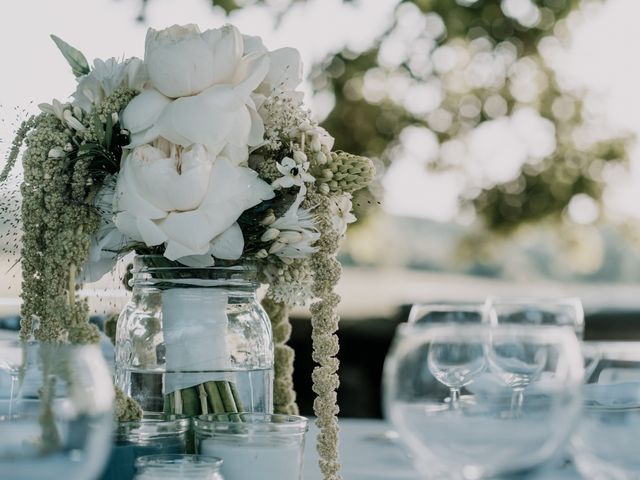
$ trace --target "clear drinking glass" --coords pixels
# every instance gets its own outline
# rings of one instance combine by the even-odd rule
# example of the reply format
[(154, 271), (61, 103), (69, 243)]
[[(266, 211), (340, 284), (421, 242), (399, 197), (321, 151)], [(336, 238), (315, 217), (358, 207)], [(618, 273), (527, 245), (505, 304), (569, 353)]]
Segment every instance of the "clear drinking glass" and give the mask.
[(584, 312), (581, 300), (576, 297), (556, 298), (552, 299), (538, 298), (509, 298), (489, 297), (485, 304), (486, 321), (495, 324), (517, 324), (569, 326), (573, 329), (579, 339), (583, 339), (584, 327)]
[(302, 480), (302, 472), (305, 435), (308, 429), (308, 421), (305, 417), (288, 415), (247, 414), (231, 415), (207, 415), (194, 418), (194, 426), (197, 452), (203, 455), (209, 455), (221, 458), (223, 462), (222, 473), (226, 480), (244, 480), (258, 477), (262, 480)]
[(578, 428), (572, 440), (572, 451), (577, 468), (585, 478), (596, 480), (632, 480), (640, 478), (640, 444), (636, 441), (640, 427), (640, 342), (584, 342), (583, 351), (587, 367), (583, 392), (584, 407)]
[[(113, 418), (113, 404), (114, 394), (112, 380), (107, 366), (99, 347), (95, 345), (28, 344), (23, 346), (24, 352), (18, 366), (18, 386), (13, 391), (12, 414), (0, 416), (0, 478), (15, 480), (51, 479), (82, 480), (97, 478), (102, 471), (110, 453)], [(2, 363), (7, 364), (6, 350), (0, 349), (4, 359)], [(9, 362), (15, 362), (15, 351), (8, 356)]]
[[(482, 325), (400, 325), (384, 369), (384, 390), (390, 410), (392, 423), (409, 449), (418, 469), (426, 478), (475, 480), (531, 469), (550, 459), (568, 440), (575, 426), (580, 410), (580, 387), (583, 370), (578, 340), (571, 330), (563, 327), (498, 326)], [(513, 415), (511, 378), (522, 374), (520, 362), (528, 363), (532, 357), (520, 357), (510, 350), (516, 344), (526, 351), (545, 352), (533, 356), (536, 372), (522, 388), (524, 401), (517, 415)], [(451, 401), (452, 377), (467, 400), (456, 403)]]
[(142, 456), (136, 460), (136, 466), (137, 472), (135, 480), (156, 480), (160, 479), (175, 480), (223, 480), (220, 470), (223, 461), (218, 458), (196, 455), (158, 455)]

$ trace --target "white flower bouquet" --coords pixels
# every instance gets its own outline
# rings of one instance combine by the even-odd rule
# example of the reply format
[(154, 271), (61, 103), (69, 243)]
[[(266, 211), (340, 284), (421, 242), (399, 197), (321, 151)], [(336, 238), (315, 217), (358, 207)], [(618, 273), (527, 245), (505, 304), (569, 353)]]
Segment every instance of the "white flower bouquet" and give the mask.
[[(160, 31), (148, 30), (144, 59), (96, 60), (91, 68), (81, 53), (58, 38), (52, 37), (76, 74), (77, 87), (70, 101), (39, 105), (43, 113), (26, 120), (17, 133), (9, 159), (0, 179), (5, 181), (25, 142), (22, 218), (24, 231), (22, 257), (23, 278), (22, 337), (80, 343), (97, 341), (97, 331), (87, 320), (87, 304), (75, 294), (79, 283), (96, 280), (114, 267), (116, 260), (130, 252), (160, 255), (168, 262), (191, 267), (208, 267), (222, 261), (255, 261), (262, 282), (269, 285), (264, 304), (273, 325), (276, 354), (274, 403), (277, 412), (296, 412), (291, 380), (292, 352), (285, 344), (289, 336), (288, 307), (311, 301), (314, 357), (318, 365), (313, 375), (316, 413), (321, 430), (318, 446), (325, 478), (339, 478), (335, 389), (338, 383), (336, 294), (332, 291), (341, 273), (335, 255), (348, 223), (353, 222), (351, 195), (369, 184), (375, 171), (368, 159), (333, 150), (333, 138), (313, 121), (296, 87), (302, 82), (300, 53), (290, 47), (269, 51), (258, 37), (244, 36), (232, 25), (201, 32), (196, 25), (176, 26)], [(126, 399), (121, 398), (120, 413), (127, 410)]]

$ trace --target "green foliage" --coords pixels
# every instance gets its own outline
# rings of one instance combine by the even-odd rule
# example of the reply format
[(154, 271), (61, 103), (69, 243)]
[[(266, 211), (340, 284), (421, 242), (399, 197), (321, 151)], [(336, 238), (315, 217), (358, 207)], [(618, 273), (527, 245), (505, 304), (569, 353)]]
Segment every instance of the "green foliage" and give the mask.
[(78, 77), (89, 73), (90, 69), (89, 65), (85, 57), (81, 52), (64, 41), (55, 35), (51, 35), (51, 37), (71, 67), (74, 75)]

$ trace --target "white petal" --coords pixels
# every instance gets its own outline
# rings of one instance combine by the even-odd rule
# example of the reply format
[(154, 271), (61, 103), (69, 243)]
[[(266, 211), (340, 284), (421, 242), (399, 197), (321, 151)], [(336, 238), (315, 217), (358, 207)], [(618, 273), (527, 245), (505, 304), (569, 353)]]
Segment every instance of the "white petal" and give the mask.
[(208, 253), (204, 255), (189, 255), (178, 258), (178, 261), (185, 266), (197, 268), (206, 267), (215, 265), (215, 262), (212, 256)]
[(235, 88), (239, 95), (246, 98), (263, 82), (269, 70), (269, 58), (268, 54), (255, 52), (244, 56), (238, 65), (233, 81)]
[(165, 109), (158, 122), (157, 126), (161, 136), (174, 143), (184, 146), (188, 146), (194, 143), (204, 144), (214, 156), (224, 147), (227, 137), (234, 126), (236, 114), (246, 107), (235, 94), (231, 87), (220, 85), (210, 88), (196, 96), (178, 99)]
[(154, 246), (162, 244), (167, 240), (167, 236), (158, 226), (155, 222), (149, 219), (141, 217), (136, 218), (136, 226), (144, 243), (148, 246)]
[(142, 155), (133, 155), (132, 162), (139, 194), (155, 206), (168, 212), (176, 210), (183, 211), (196, 209), (202, 202), (207, 190), (213, 159), (202, 145), (196, 145), (182, 152), (180, 173), (178, 170), (178, 158), (167, 158), (163, 152), (153, 147), (144, 146), (134, 151), (153, 151), (155, 158), (146, 158)]
[(147, 89), (132, 99), (122, 113), (121, 119), (123, 127), (130, 131), (133, 135), (148, 129), (155, 123), (166, 106), (172, 103), (170, 99), (154, 89)]
[(267, 49), (264, 45), (260, 36), (256, 36), (242, 35), (244, 47), (244, 55), (251, 53), (257, 52), (262, 53), (266, 53)]
[(265, 83), (269, 84), (271, 88), (277, 91), (284, 91), (293, 90), (302, 82), (302, 63), (299, 51), (293, 48), (285, 47), (273, 51), (269, 53), (270, 61), (270, 66), (269, 71), (265, 79)]
[(264, 134), (265, 130), (264, 125), (262, 118), (258, 113), (255, 108), (249, 105), (249, 111), (251, 118), (251, 129), (249, 135), (248, 141), (248, 145), (255, 146), (261, 144), (264, 140)]
[(244, 240), (241, 228), (238, 223), (234, 223), (231, 227), (215, 238), (211, 241), (210, 253), (217, 258), (227, 260), (235, 260), (240, 258), (243, 252), (244, 246)]
[[(131, 153), (123, 159), (121, 170), (118, 176), (114, 198), (114, 212), (118, 212), (128, 211), (137, 216), (142, 216), (153, 219), (164, 218), (167, 212), (154, 205), (140, 195), (136, 175), (133, 153)], [(147, 146), (139, 147), (144, 150)], [(153, 149), (153, 147), (148, 146), (149, 149)], [(150, 150), (149, 154), (154, 154)]]
[(114, 222), (118, 230), (135, 241), (143, 241), (137, 226), (137, 222), (135, 216), (128, 212), (122, 212), (117, 214), (114, 218)]
[(227, 144), (220, 153), (218, 157), (223, 157), (227, 159), (234, 165), (238, 166), (242, 165), (246, 165), (248, 158), (248, 148), (245, 146), (239, 147), (229, 144)]
[(200, 210), (184, 212), (171, 212), (166, 219), (159, 221), (158, 225), (167, 236), (169, 240), (176, 243), (175, 247), (183, 249), (189, 253), (181, 253), (180, 256), (195, 254), (205, 254), (208, 250), (211, 239), (220, 234), (224, 229), (212, 223), (210, 218), (206, 213)]
[(189, 36), (173, 42), (163, 42), (159, 44), (147, 43), (144, 59), (150, 82), (155, 88), (168, 97), (175, 98), (197, 94), (212, 85), (214, 76), (214, 63), (210, 48), (206, 41), (199, 36)]
[(243, 41), (242, 36), (236, 27), (230, 25), (226, 25), (221, 28), (208, 30), (202, 34), (203, 40), (207, 43), (210, 49), (210, 55), (213, 61), (213, 74), (210, 85), (216, 84), (229, 83), (231, 82), (237, 65), (240, 60), (243, 49)]

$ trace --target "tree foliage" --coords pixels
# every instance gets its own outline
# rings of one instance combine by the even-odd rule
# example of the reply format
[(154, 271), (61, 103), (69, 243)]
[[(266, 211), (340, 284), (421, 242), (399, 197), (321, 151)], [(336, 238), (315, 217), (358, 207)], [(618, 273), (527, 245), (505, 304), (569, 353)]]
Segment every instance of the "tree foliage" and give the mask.
[[(583, 107), (584, 93), (566, 89), (549, 64), (549, 55), (566, 29), (566, 18), (584, 3), (596, 0), (403, 0), (398, 3), (393, 24), (364, 52), (343, 51), (332, 55), (314, 67), (311, 78), (314, 90), (334, 97), (334, 106), (323, 124), (336, 138), (336, 148), (376, 158), (387, 166), (402, 150), (401, 134), (406, 128), (416, 127), (435, 134), (438, 145), (438, 155), (424, 158), (425, 168), (469, 170), (469, 136), (484, 125), (512, 117), (521, 111), (535, 112), (538, 123), (550, 130), (556, 147), (547, 152), (530, 152), (517, 175), (509, 180), (469, 176), (468, 185), (460, 199), (462, 204), (469, 206), (491, 231), (510, 232), (522, 224), (560, 218), (574, 196), (582, 193), (600, 202), (604, 183), (602, 175), (608, 164), (626, 162), (629, 136), (600, 138), (592, 133), (597, 127)], [(273, 5), (286, 15), (286, 7), (305, 0), (213, 0), (212, 5), (227, 12), (255, 4)]]

